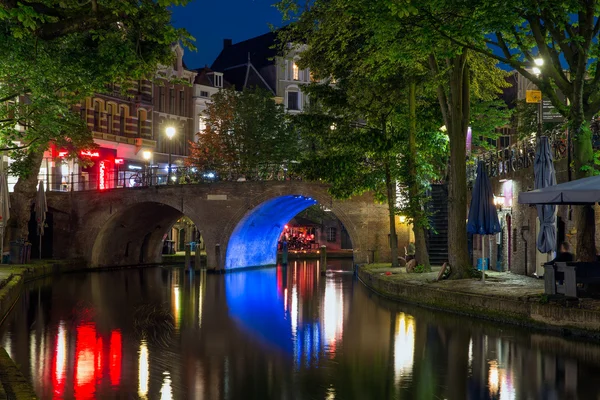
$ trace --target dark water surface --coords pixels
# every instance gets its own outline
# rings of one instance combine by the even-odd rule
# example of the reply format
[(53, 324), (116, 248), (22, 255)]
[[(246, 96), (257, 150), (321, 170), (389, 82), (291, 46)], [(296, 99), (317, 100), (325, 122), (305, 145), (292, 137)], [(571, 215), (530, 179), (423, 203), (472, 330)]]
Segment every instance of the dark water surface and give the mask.
[(285, 268), (255, 270), (224, 275), (190, 275), (182, 270), (157, 268), (67, 275), (31, 283), (1, 328), (1, 344), (31, 380), (40, 398), (95, 399), (523, 399), (598, 399), (600, 395), (600, 345), (574, 341), (390, 302), (373, 294), (341, 269), (350, 269), (350, 262), (329, 262), (336, 271), (320, 277), (315, 261), (298, 261)]

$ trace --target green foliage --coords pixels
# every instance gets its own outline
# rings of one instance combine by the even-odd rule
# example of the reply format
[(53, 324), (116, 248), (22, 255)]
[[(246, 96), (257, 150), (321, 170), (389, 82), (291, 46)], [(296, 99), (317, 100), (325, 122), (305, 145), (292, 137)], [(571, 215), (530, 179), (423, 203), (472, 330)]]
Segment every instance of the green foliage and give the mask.
[(261, 89), (248, 89), (238, 92), (233, 89), (224, 89), (214, 95), (206, 113), (206, 130), (197, 133), (198, 141), (192, 144), (192, 152), (187, 164), (196, 167), (202, 172), (209, 171), (216, 172), (221, 179), (282, 179), (285, 166), (290, 159), (296, 155), (297, 136), (289, 123), (288, 117), (281, 104), (276, 104), (271, 93)]
[(63, 1), (21, 2), (3, 2), (0, 6), (0, 114), (0, 145), (18, 161), (12, 165), (13, 173), (24, 177), (39, 167), (32, 164), (32, 154), (43, 151), (52, 143), (69, 150), (74, 157), (80, 149), (94, 146), (91, 134), (78, 114), (73, 112), (73, 107), (95, 93), (103, 92), (108, 84), (120, 84), (124, 92), (131, 84), (131, 80), (152, 79), (160, 65), (169, 65), (173, 59), (172, 43), (180, 41), (188, 45), (192, 38), (184, 31), (171, 26), (168, 5), (183, 3), (179, 1), (111, 1), (93, 0), (89, 2), (67, 0)]
[(431, 266), (427, 267), (421, 264), (417, 264), (412, 272), (417, 273), (424, 273), (431, 272)]

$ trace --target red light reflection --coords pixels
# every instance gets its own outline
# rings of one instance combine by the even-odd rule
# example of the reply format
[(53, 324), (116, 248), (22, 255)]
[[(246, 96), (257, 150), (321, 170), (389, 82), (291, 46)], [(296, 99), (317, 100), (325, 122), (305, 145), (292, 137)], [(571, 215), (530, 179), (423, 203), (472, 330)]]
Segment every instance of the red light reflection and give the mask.
[(121, 372), (122, 345), (121, 333), (118, 330), (111, 333), (110, 346), (110, 378), (112, 386), (118, 386), (120, 382)]
[(66, 365), (74, 365), (73, 372), (73, 393), (75, 399), (93, 399), (97, 397), (97, 388), (106, 386), (101, 384), (109, 379), (113, 388), (118, 387), (121, 379), (122, 363), (122, 336), (120, 331), (116, 330), (111, 331), (110, 337), (103, 337), (97, 332), (95, 324), (89, 323), (76, 327), (76, 341), (74, 359), (68, 360), (67, 341), (66, 329), (61, 325), (57, 334), (55, 353), (53, 359), (52, 379), (54, 398), (61, 398), (65, 396), (66, 382), (70, 381), (64, 372), (70, 369)]

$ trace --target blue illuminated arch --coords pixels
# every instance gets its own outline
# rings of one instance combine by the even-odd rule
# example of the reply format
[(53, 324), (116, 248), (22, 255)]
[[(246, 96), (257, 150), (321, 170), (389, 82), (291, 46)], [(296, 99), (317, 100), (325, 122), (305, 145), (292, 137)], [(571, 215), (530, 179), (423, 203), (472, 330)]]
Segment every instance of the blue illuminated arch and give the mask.
[(271, 265), (275, 265), (277, 260), (277, 243), (286, 223), (300, 212), (317, 203), (317, 201), (309, 197), (293, 195), (288, 195), (271, 199), (259, 205), (245, 215), (235, 228), (230, 238), (227, 248), (225, 267), (227, 269), (244, 268)]

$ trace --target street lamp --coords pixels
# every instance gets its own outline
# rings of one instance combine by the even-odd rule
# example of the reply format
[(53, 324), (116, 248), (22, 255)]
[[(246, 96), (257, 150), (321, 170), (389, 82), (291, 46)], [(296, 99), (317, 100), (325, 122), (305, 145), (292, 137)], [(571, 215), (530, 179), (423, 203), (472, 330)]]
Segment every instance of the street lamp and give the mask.
[[(543, 95), (542, 95), (538, 104), (538, 130), (537, 128), (538, 137), (542, 137), (543, 125)], [(532, 71), (538, 78), (541, 74), (541, 68), (544, 64), (543, 58), (535, 58), (534, 61), (535, 66), (532, 69)], [(541, 89), (540, 92), (541, 94)]]
[(172, 139), (174, 136), (176, 132), (175, 128), (171, 126), (170, 126), (166, 128), (166, 134), (169, 139), (169, 150), (168, 165), (168, 169), (167, 184), (170, 184), (171, 176), (171, 169), (172, 149)]
[(147, 184), (150, 185), (152, 184), (150, 174), (149, 162), (152, 156), (152, 152), (147, 150), (145, 151), (143, 151), (143, 157), (146, 163), (146, 176)]

